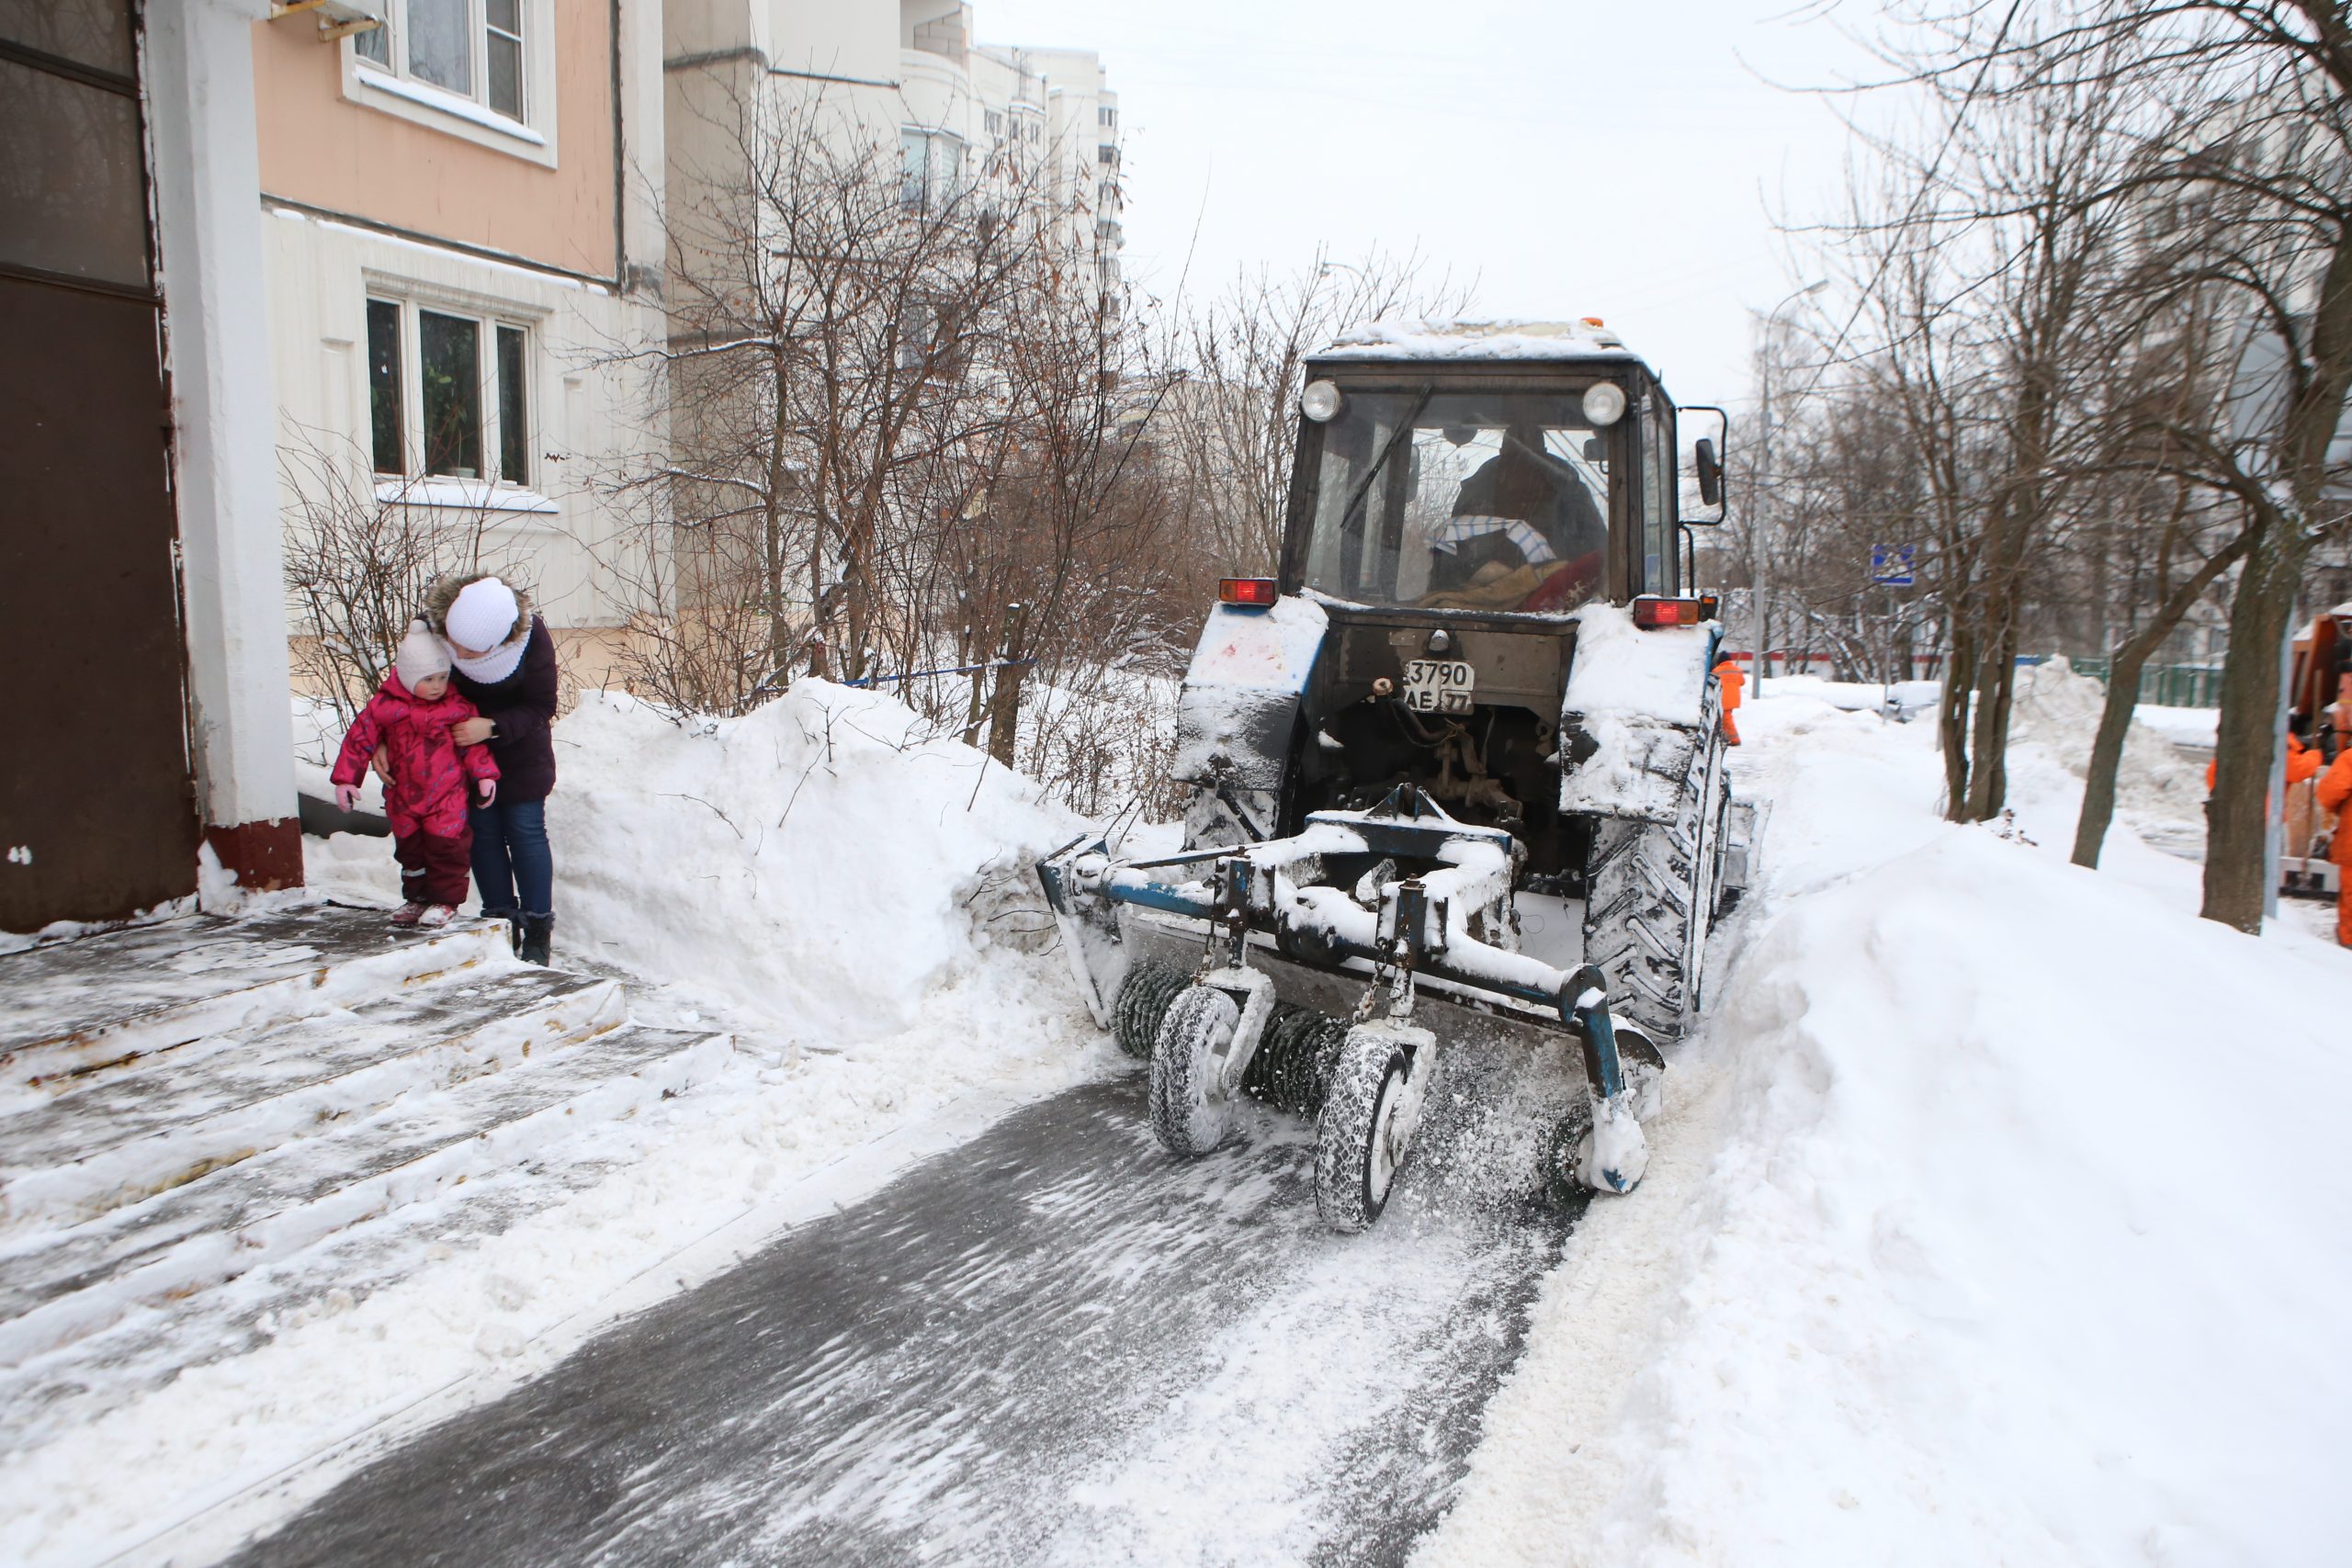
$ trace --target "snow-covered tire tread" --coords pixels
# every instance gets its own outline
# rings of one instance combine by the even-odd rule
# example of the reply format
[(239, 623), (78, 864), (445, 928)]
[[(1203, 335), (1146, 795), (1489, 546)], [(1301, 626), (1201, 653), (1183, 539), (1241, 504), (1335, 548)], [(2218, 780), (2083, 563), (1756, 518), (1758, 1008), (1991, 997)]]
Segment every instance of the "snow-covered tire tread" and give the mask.
[(1240, 1021), (1240, 1009), (1232, 997), (1216, 987), (1195, 984), (1182, 992), (1166, 1009), (1152, 1052), (1148, 1100), (1150, 1122), (1163, 1146), (1182, 1157), (1198, 1157), (1211, 1153), (1225, 1141), (1234, 1124), (1232, 1102), (1216, 1081), (1218, 1047), (1232, 1036)]
[(1375, 1125), (1384, 1092), (1400, 1092), (1409, 1066), (1405, 1050), (1393, 1040), (1374, 1032), (1351, 1032), (1333, 1068), (1318, 1122), (1314, 1188), (1318, 1213), (1333, 1229), (1350, 1233), (1361, 1231), (1378, 1218), (1394, 1187), (1394, 1176), (1375, 1192), (1372, 1189)]

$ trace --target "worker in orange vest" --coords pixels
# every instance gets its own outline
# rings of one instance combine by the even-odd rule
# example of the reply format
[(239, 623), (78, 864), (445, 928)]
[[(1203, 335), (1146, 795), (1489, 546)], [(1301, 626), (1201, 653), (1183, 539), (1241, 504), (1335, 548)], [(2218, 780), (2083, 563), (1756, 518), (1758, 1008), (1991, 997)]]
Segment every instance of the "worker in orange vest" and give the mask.
[[(2335, 761), (2320, 779), (2315, 791), (2320, 809), (2335, 815), (2328, 859), (2338, 867), (2338, 941), (2340, 946), (2352, 947), (2352, 747), (2339, 750)], [(2305, 752), (2316, 767), (2317, 751)]]
[(1722, 687), (1721, 712), (1722, 727), (1727, 744), (1737, 746), (1741, 743), (1734, 717), (1735, 711), (1740, 705), (1745, 680), (1744, 674), (1736, 661), (1727, 657), (1714, 667), (1713, 671)]

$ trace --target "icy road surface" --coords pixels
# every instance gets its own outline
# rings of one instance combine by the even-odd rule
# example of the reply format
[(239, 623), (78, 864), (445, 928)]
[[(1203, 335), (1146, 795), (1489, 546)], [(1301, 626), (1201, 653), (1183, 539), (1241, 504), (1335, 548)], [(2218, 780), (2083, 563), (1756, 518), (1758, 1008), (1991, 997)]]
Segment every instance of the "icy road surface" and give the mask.
[[(1238, 1143), (1197, 1164), (1170, 1160), (1143, 1121), (1144, 1078), (1136, 1075), (1033, 1105), (832, 1219), (801, 1227), (710, 1283), (622, 1323), (536, 1381), (451, 1419), (348, 1479), (234, 1561), (241, 1563), (1095, 1562), (1398, 1562), (1453, 1498), (1487, 1399), (1519, 1354), (1532, 1292), (1557, 1258), (1574, 1215), (1523, 1200), (1480, 1206), (1453, 1193), (1494, 1190), (1475, 1168), (1498, 1158), (1526, 1170), (1528, 1122), (1498, 1135), (1489, 1093), (1442, 1101), (1480, 1107), (1477, 1125), (1431, 1128), (1382, 1224), (1355, 1238), (1329, 1235), (1316, 1218), (1308, 1178), (1311, 1126), (1251, 1107)], [(1508, 1099), (1556, 1101), (1555, 1080)]]

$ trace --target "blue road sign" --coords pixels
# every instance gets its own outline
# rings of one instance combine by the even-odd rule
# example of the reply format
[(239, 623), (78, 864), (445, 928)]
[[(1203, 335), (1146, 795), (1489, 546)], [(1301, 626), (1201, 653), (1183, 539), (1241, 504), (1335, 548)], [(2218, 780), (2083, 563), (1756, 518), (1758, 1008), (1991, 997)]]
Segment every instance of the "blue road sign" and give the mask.
[(1914, 569), (1917, 547), (1912, 545), (1893, 546), (1872, 545), (1871, 554), (1871, 581), (1875, 585), (1893, 587), (1906, 587), (1915, 585)]

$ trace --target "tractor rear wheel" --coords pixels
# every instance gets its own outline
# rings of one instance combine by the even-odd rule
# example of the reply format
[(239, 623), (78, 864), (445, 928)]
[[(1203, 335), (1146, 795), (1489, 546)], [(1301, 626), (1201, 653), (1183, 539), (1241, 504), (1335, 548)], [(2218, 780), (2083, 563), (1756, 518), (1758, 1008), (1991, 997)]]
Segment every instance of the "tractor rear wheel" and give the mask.
[(1677, 1040), (1689, 1032), (1703, 1001), (1703, 953), (1720, 886), (1727, 789), (1721, 738), (1711, 724), (1695, 740), (1678, 783), (1678, 810), (1670, 823), (1607, 818), (1595, 823), (1587, 873), (1585, 961), (1599, 966), (1610, 980), (1611, 1010), (1636, 1022), (1658, 1039)]
[(1240, 1023), (1240, 1008), (1230, 995), (1215, 987), (1196, 984), (1184, 990), (1170, 1004), (1158, 1032), (1149, 1069), (1149, 1115), (1155, 1133), (1170, 1152), (1187, 1158), (1206, 1156), (1223, 1144), (1232, 1129), (1233, 1107), (1221, 1077), (1224, 1051)]

